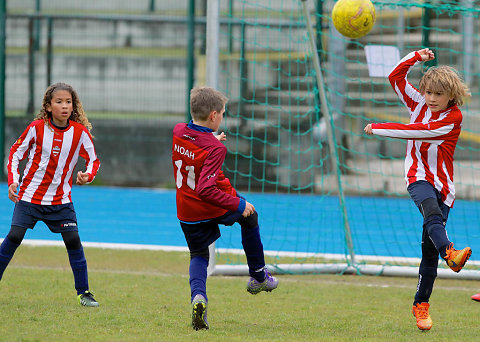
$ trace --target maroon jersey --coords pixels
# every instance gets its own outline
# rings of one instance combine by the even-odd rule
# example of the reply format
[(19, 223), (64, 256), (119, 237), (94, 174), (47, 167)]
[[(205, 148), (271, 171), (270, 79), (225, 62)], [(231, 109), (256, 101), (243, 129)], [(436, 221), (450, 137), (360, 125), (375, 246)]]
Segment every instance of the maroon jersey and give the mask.
[(228, 211), (243, 211), (245, 207), (245, 201), (236, 196), (236, 191), (221, 170), (227, 151), (226, 147), (214, 136), (211, 129), (196, 125), (192, 121), (188, 124), (180, 123), (175, 126), (173, 132), (172, 155), (173, 168), (177, 191), (176, 193), (177, 215), (180, 221), (193, 222), (203, 221), (222, 216)]

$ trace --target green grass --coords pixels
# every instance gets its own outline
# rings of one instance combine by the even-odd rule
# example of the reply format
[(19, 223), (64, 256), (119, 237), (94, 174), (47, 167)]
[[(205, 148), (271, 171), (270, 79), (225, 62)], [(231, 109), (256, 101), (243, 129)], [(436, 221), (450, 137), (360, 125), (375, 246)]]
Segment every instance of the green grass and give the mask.
[(2, 323), (1, 341), (188, 341), (192, 340), (225, 341), (446, 341), (475, 341), (480, 334), (478, 319), (480, 304), (472, 301), (470, 296), (480, 290), (478, 281), (438, 279), (431, 300), (431, 314), (434, 324), (432, 330), (426, 333), (418, 330), (410, 310), (417, 279), (342, 275), (296, 275), (280, 276), (280, 287), (272, 293), (261, 293), (253, 297), (245, 291), (247, 277), (211, 277), (208, 281), (210, 331), (195, 331), (191, 330), (188, 276), (188, 254), (175, 252), (133, 251), (105, 250), (86, 247), (86, 255), (89, 267), (90, 286), (101, 306), (97, 308), (84, 308), (77, 303), (73, 287), (73, 280), (65, 248), (20, 246), (0, 284), (0, 319)]

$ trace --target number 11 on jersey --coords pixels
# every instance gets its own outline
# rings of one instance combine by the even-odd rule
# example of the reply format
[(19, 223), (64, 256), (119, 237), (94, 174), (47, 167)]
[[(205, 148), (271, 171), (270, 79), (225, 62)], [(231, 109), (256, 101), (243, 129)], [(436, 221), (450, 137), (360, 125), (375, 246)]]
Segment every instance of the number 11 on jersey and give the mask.
[[(188, 171), (187, 180), (187, 186), (191, 188), (193, 190), (195, 190), (195, 175), (194, 166), (190, 165), (186, 165), (184, 170)], [(177, 188), (181, 188), (183, 184), (183, 176), (181, 170), (183, 162), (182, 160), (176, 160), (174, 163), (177, 168), (176, 177), (176, 184)]]

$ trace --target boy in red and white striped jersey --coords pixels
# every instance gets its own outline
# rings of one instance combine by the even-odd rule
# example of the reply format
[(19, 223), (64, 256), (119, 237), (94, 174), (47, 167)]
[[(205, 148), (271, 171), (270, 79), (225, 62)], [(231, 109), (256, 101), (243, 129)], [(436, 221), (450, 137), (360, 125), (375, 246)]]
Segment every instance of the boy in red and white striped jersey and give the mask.
[(470, 95), (468, 88), (453, 68), (447, 66), (433, 67), (427, 70), (421, 79), (418, 90), (408, 82), (407, 75), (413, 66), (421, 62), (432, 61), (435, 57), (433, 52), (427, 48), (409, 54), (400, 61), (389, 76), (389, 81), (402, 102), (408, 109), (410, 116), (410, 124), (390, 123), (378, 123), (368, 124), (364, 129), (367, 134), (374, 134), (393, 138), (408, 139), (405, 163), (405, 172), (408, 192), (423, 216), (422, 257), (419, 269), (419, 278), (412, 311), (416, 318), (418, 329), (429, 330), (433, 324), (428, 311), (430, 297), (437, 272), (439, 254), (453, 271), (459, 272), (471, 255), (471, 249), (467, 247), (461, 250), (454, 249), (453, 244), (449, 241), (445, 227), (450, 209), (453, 205), (455, 198), (455, 190), (453, 180), (453, 167), (454, 153), (461, 129), (462, 114), (458, 106), (462, 105), (465, 97)]
[[(24, 237), (27, 229), (33, 229), (37, 221), (43, 221), (53, 233), (61, 233), (65, 244), (74, 276), (79, 304), (86, 306), (99, 306), (97, 302), (89, 291), (87, 265), (83, 249), (78, 232), (76, 214), (71, 198), (72, 177), (79, 155), (86, 160), (86, 172), (78, 171), (75, 182), (80, 186), (93, 181), (101, 163), (97, 157), (90, 132), (91, 126), (76, 92), (71, 86), (63, 83), (56, 83), (48, 88), (44, 96), (42, 108), (34, 121), (30, 124), (11, 148), (8, 163), (8, 195), (15, 205), (10, 231), (0, 246), (0, 278)], [(19, 163), (28, 157), (21, 182), (20, 180)], [(16, 188), (20, 185), (18, 193)]]

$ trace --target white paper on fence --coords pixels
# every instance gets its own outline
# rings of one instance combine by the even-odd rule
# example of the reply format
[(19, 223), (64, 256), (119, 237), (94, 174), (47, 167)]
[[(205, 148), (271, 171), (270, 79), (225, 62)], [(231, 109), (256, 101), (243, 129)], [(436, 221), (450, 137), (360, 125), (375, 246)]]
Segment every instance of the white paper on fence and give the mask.
[(368, 66), (369, 76), (372, 77), (387, 77), (400, 60), (400, 56), (398, 48), (396, 46), (378, 45), (366, 45), (365, 48), (366, 57)]

